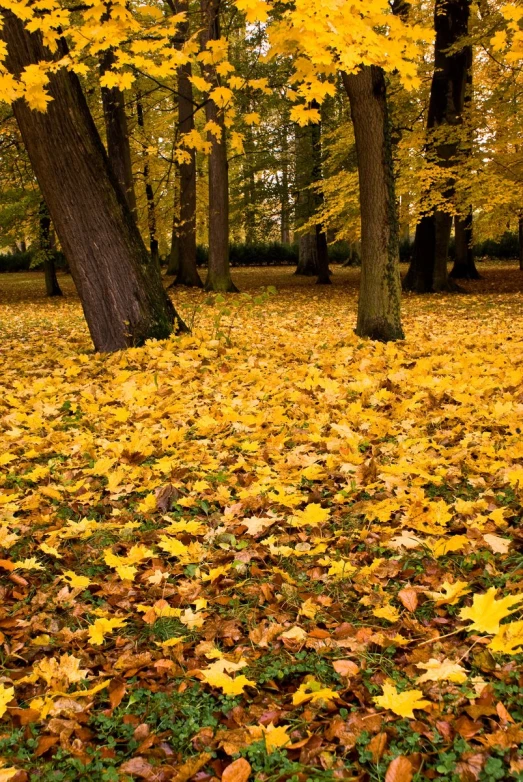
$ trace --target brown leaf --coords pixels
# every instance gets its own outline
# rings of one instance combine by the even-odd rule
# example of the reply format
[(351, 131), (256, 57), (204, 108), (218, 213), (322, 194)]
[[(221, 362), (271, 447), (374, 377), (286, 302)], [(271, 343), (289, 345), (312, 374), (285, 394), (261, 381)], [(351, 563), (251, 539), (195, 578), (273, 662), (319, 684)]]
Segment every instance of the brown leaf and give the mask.
[(348, 677), (349, 676), (354, 676), (358, 674), (360, 669), (357, 664), (350, 660), (337, 660), (333, 662), (333, 667), (336, 672), (342, 676)]
[(141, 779), (145, 779), (148, 782), (155, 782), (159, 777), (159, 771), (152, 766), (144, 757), (137, 756), (122, 764), (119, 769), (120, 773), (131, 774)]
[(371, 752), (373, 761), (376, 765), (378, 763), (385, 751), (388, 739), (387, 732), (380, 732), (374, 736), (367, 746), (367, 750)]
[(125, 671), (133, 669), (139, 669), (150, 664), (152, 657), (151, 652), (145, 652), (137, 654), (133, 654), (129, 652), (126, 652), (120, 656), (114, 665), (115, 670)]
[(385, 782), (411, 782), (413, 776), (414, 770), (411, 763), (407, 757), (403, 756), (397, 756), (389, 765), (385, 777)]
[(417, 609), (418, 603), (418, 595), (415, 589), (409, 588), (404, 588), (398, 592), (397, 596), (400, 601), (403, 605), (408, 611), (413, 612)]
[(486, 759), (485, 756), (480, 753), (466, 753), (462, 756), (462, 760), (456, 764), (456, 771), (460, 777), (461, 782), (476, 782), (479, 778)]
[(251, 772), (251, 765), (244, 758), (240, 758), (225, 768), (225, 769), (222, 775), (222, 782), (247, 782)]
[(157, 509), (163, 512), (168, 512), (173, 504), (179, 496), (178, 490), (171, 484), (166, 485), (155, 490), (156, 502)]
[(113, 679), (110, 684), (109, 689), (109, 699), (111, 707), (113, 710), (118, 707), (122, 700), (126, 692), (126, 684), (121, 680), (117, 679)]
[(207, 764), (212, 757), (210, 753), (205, 752), (201, 754), (196, 758), (192, 758), (177, 768), (176, 775), (172, 778), (172, 782), (188, 782), (194, 774)]
[(496, 710), (498, 715), (503, 723), (507, 723), (509, 722), (514, 723), (515, 721), (506, 708), (500, 701), (496, 705)]
[(41, 736), (38, 740), (37, 748), (34, 751), (34, 756), (39, 757), (46, 753), (47, 751), (59, 741), (59, 736)]

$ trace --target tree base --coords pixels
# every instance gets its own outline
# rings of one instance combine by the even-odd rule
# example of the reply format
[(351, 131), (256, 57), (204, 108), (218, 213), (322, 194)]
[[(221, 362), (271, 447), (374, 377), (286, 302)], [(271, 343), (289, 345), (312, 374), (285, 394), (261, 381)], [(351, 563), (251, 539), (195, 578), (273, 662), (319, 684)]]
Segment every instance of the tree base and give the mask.
[(383, 319), (374, 318), (372, 319), (367, 319), (363, 322), (358, 324), (355, 333), (357, 336), (381, 342), (388, 342), (401, 340), (405, 339), (405, 335), (401, 326)]
[(197, 272), (195, 276), (189, 275), (186, 276), (178, 274), (174, 280), (167, 286), (167, 289), (171, 289), (175, 287), (180, 286), (200, 288), (204, 287), (203, 283)]
[(480, 280), (482, 277), (475, 266), (476, 265), (470, 266), (467, 264), (459, 264), (455, 263), (452, 269), (449, 274), (449, 277), (453, 279)]
[(208, 292), (231, 293), (239, 293), (240, 291), (233, 282), (229, 279), (228, 281), (212, 280), (207, 279), (203, 289)]
[(333, 283), (332, 282), (329, 275), (325, 276), (319, 276), (315, 283), (318, 285), (330, 285)]

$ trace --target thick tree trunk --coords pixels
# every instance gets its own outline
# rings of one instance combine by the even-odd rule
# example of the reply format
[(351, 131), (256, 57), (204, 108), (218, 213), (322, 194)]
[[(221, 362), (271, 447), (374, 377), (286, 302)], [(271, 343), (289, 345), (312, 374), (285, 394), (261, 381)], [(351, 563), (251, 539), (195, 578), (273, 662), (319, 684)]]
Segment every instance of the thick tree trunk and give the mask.
[[(456, 50), (456, 45), (468, 32), (470, 0), (436, 0), (434, 20), (436, 36), (434, 70), (431, 88), (427, 127), (429, 131), (442, 126), (456, 126), (461, 124), (467, 84), (471, 66), (471, 48), (466, 46)], [(426, 225), (417, 227), (413, 259), (403, 283), (405, 289), (423, 293), (434, 291), (457, 290), (458, 286), (449, 279), (446, 263), (450, 233), (451, 217), (446, 213), (435, 211), (422, 218), (422, 222), (432, 221), (430, 232)], [(427, 144), (427, 153), (438, 165), (448, 168), (455, 164), (459, 146), (454, 133), (454, 138)], [(449, 176), (446, 197), (452, 197), (454, 184)], [(427, 240), (429, 234), (435, 238), (431, 245)]]
[[(190, 157), (190, 161), (181, 163), (179, 167), (180, 175), (180, 218), (178, 227), (177, 246), (173, 243), (172, 252), (177, 250), (178, 260), (177, 275), (173, 285), (182, 285), (190, 287), (204, 287), (196, 266), (196, 215), (197, 199), (196, 176), (196, 152), (192, 148), (187, 151)], [(192, 84), (190, 80), (192, 73), (190, 64), (185, 64), (178, 69), (178, 110), (179, 128), (182, 139), (184, 134), (191, 132), (194, 128), (194, 108)]]
[(454, 220), (455, 234), (455, 261), (449, 276), (454, 279), (480, 279), (481, 277), (476, 267), (473, 248), (473, 220), (472, 209), (464, 218), (456, 216)]
[(311, 185), (313, 181), (314, 162), (312, 126), (308, 125), (304, 127), (296, 126), (296, 186), (297, 192), (295, 222), (299, 233), (298, 250), (298, 263), (295, 271), (295, 275), (306, 276), (316, 276), (318, 272), (318, 249), (315, 229), (304, 232), (303, 228), (314, 214), (315, 208), (315, 200)]
[(318, 252), (317, 241), (315, 233), (310, 232), (305, 234), (300, 235), (298, 242), (298, 264), (294, 274), (302, 276), (316, 276), (318, 273)]
[(519, 267), (523, 272), (523, 216), (520, 216), (518, 222), (519, 249)]
[(357, 73), (343, 76), (344, 84), (349, 97), (354, 128), (359, 176), (361, 219), (361, 280), (356, 333), (360, 336), (383, 341), (404, 339), (400, 312), (401, 294), (399, 267), (398, 222), (394, 185), (394, 176), (385, 77), (383, 70), (375, 66), (363, 66)]
[[(137, 212), (128, 126), (125, 105), (124, 93), (116, 87), (110, 88), (102, 87), (101, 91), (108, 153), (109, 161), (135, 220), (137, 219)], [(109, 50), (104, 56), (101, 65), (102, 76), (114, 64), (115, 58), (113, 52)]]
[(44, 200), (40, 201), (39, 218), (39, 234), (40, 250), (43, 256), (43, 261), (45, 284), (47, 296), (52, 297), (59, 297), (63, 296), (56, 274), (55, 261), (53, 249), (53, 244), (51, 236), (51, 219)]
[[(163, 288), (158, 268), (151, 264), (127, 203), (115, 179), (104, 148), (86, 103), (78, 78), (71, 72), (62, 69), (50, 73), (48, 91), (52, 98), (46, 113), (34, 111), (22, 99), (15, 102), (13, 109), (33, 168), (75, 281), (95, 348), (99, 351), (110, 351), (141, 344), (149, 338), (166, 338), (172, 331), (176, 313)], [(40, 34), (28, 34), (20, 20), (9, 11), (3, 11), (4, 25), (1, 34), (9, 53), (5, 65), (17, 78), (26, 66), (52, 57), (44, 47)]]
[[(219, 129), (219, 136), (209, 132), (208, 139), (212, 145), (208, 161), (209, 195), (209, 249), (208, 272), (205, 284), (205, 290), (220, 292), (239, 292), (231, 278), (229, 256), (229, 191), (227, 149), (224, 116), (213, 100), (208, 99), (206, 105), (206, 121), (215, 123)], [(201, 0), (202, 21), (201, 48), (206, 49), (208, 41), (220, 39), (220, 26), (219, 22), (220, 0)], [(219, 82), (215, 66), (211, 64), (206, 64), (201, 67), (207, 82), (217, 86)]]

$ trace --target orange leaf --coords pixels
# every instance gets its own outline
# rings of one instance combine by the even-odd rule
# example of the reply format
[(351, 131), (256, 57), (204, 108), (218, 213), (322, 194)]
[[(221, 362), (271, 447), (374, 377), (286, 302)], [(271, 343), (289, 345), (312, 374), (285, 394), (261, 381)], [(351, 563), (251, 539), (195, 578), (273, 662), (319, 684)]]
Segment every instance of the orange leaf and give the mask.
[(418, 596), (416, 590), (410, 588), (407, 588), (400, 590), (397, 596), (400, 601), (407, 610), (411, 612), (415, 611), (418, 605)]
[(354, 676), (358, 674), (360, 669), (354, 662), (350, 660), (337, 660), (333, 662), (333, 667), (336, 672), (341, 676)]
[(111, 683), (109, 690), (109, 698), (111, 706), (113, 710), (120, 704), (125, 694), (126, 690), (126, 684), (122, 680), (114, 679)]
[(244, 758), (240, 758), (228, 766), (227, 766), (222, 775), (222, 782), (247, 782), (251, 772), (251, 766)]
[(376, 734), (373, 738), (369, 743), (366, 749), (372, 753), (372, 759), (375, 764), (379, 764), (378, 763), (385, 751), (388, 739), (387, 732), (381, 732)]
[(388, 767), (385, 778), (385, 782), (411, 782), (413, 776), (414, 770), (412, 765), (408, 758), (404, 756), (398, 756), (392, 761)]

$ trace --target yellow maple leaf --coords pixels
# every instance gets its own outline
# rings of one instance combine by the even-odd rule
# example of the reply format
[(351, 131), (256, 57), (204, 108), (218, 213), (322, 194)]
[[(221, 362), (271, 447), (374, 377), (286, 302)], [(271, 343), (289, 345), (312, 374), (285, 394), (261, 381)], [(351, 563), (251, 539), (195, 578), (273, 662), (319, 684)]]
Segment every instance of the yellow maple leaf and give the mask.
[(433, 542), (429, 541), (426, 543), (431, 550), (433, 555), (438, 558), (446, 555), (452, 552), (461, 550), (471, 541), (464, 535), (455, 535), (450, 537), (443, 537)]
[(338, 693), (328, 688), (326, 688), (312, 676), (307, 676), (298, 689), (293, 694), (292, 701), (294, 705), (299, 705), (306, 702), (328, 703), (340, 697)]
[(112, 633), (115, 629), (123, 627), (126, 625), (125, 620), (117, 618), (108, 619), (104, 617), (95, 620), (93, 624), (89, 626), (88, 631), (89, 639), (93, 645), (99, 645), (103, 644), (106, 635)]
[(223, 671), (208, 670), (202, 672), (204, 681), (212, 687), (220, 688), (225, 695), (239, 695), (243, 693), (246, 686), (256, 687), (256, 682), (247, 679), (244, 675), (240, 675), (233, 678)]
[(391, 622), (395, 622), (399, 620), (400, 616), (399, 611), (393, 606), (387, 603), (387, 605), (377, 608), (372, 611), (373, 615), (379, 618), (383, 618)]
[(374, 697), (374, 702), (381, 708), (388, 709), (399, 716), (414, 719), (413, 709), (423, 709), (430, 705), (429, 701), (423, 699), (423, 694), (421, 690), (408, 690), (400, 693), (393, 684), (388, 682), (383, 685), (383, 695)]
[(180, 558), (184, 557), (188, 554), (189, 548), (184, 544), (176, 539), (169, 538), (164, 535), (162, 535), (158, 544), (160, 548), (170, 555)]
[(17, 774), (18, 774), (19, 770), (13, 767), (8, 768), (0, 768), (0, 782), (7, 782), (11, 779)]
[(7, 709), (7, 705), (14, 697), (15, 692), (13, 687), (7, 687), (2, 683), (0, 683), (0, 718), (6, 713)]
[(73, 571), (69, 570), (63, 572), (62, 578), (73, 588), (77, 588), (86, 589), (91, 583), (88, 577), (79, 575), (78, 575)]
[(472, 606), (462, 608), (459, 615), (462, 619), (469, 619), (474, 623), (466, 629), (491, 634), (496, 634), (499, 630), (501, 620), (513, 613), (516, 609), (510, 610), (513, 606), (523, 601), (523, 594), (516, 595), (512, 595), (496, 600), (497, 588), (491, 587), (486, 593), (478, 595), (474, 595)]
[(326, 522), (329, 518), (331, 510), (322, 508), (318, 503), (310, 503), (305, 509), (296, 511), (292, 517), (290, 522), (293, 527), (315, 526)]
[(446, 581), (441, 585), (441, 591), (439, 592), (425, 591), (424, 594), (431, 599), (435, 601), (435, 605), (437, 606), (445, 604), (454, 605), (459, 602), (459, 599), (470, 592), (469, 583), (459, 580), (454, 583), (450, 583)]
[(289, 726), (281, 726), (275, 727), (272, 722), (267, 726), (262, 726), (267, 754), (271, 754), (273, 750), (287, 745), (291, 740), (287, 733)]
[(492, 639), (488, 646), (491, 651), (506, 654), (521, 654), (523, 643), (523, 621), (516, 621), (501, 626), (497, 634)]
[(150, 493), (138, 504), (137, 508), (139, 512), (143, 514), (147, 514), (155, 511), (157, 507), (157, 502), (155, 493)]
[(467, 674), (465, 669), (458, 663), (453, 662), (446, 658), (442, 661), (432, 658), (426, 663), (417, 663), (416, 667), (423, 669), (427, 671), (416, 679), (416, 683), (422, 683), (428, 681), (450, 681), (456, 683), (461, 683), (467, 680)]

